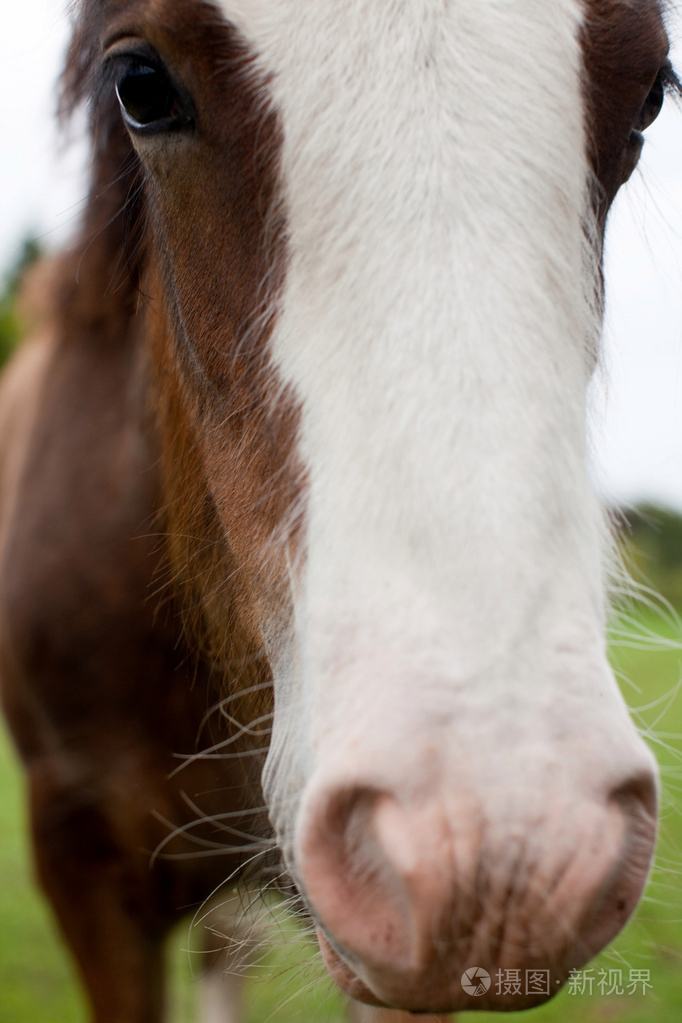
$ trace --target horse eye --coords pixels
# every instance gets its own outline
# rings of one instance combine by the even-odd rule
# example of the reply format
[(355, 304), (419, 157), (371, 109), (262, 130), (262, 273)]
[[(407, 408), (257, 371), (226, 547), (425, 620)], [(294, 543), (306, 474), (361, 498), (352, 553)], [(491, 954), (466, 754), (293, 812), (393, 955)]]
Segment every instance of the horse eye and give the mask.
[(660, 73), (650, 92), (640, 113), (639, 119), (636, 127), (638, 132), (643, 132), (653, 124), (660, 114), (664, 104), (666, 88), (664, 74)]
[(116, 80), (116, 92), (126, 124), (134, 133), (153, 134), (176, 131), (191, 125), (193, 120), (189, 99), (182, 95), (163, 67), (140, 59), (126, 60)]

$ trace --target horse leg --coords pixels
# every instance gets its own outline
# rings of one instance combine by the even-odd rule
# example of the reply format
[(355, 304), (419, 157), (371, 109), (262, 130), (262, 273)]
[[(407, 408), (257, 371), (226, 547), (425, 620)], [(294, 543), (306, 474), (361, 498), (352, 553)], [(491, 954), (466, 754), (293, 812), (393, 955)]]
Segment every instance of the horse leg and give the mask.
[(200, 1017), (201, 1023), (241, 1023), (245, 1016), (245, 990), (248, 971), (266, 946), (265, 934), (257, 913), (242, 911), (240, 899), (236, 896), (226, 905), (219, 905), (209, 910), (206, 920), (206, 929), (203, 942), (203, 968), (200, 980)]
[(392, 1010), (380, 1009), (354, 1002), (349, 1004), (349, 1023), (417, 1023), (455, 1023), (454, 1018), (449, 1016), (417, 1016)]
[(222, 962), (215, 961), (209, 965), (205, 965), (199, 981), (199, 1018), (202, 1023), (241, 1023), (244, 1018), (244, 999), (245, 979), (243, 975), (233, 972), (228, 972)]
[(64, 938), (75, 960), (89, 999), (92, 1023), (162, 1023), (164, 1010), (164, 984), (163, 951), (165, 928), (155, 923), (149, 909), (151, 882), (147, 866), (139, 870), (133, 855), (112, 846), (106, 810), (91, 802), (85, 802), (81, 791), (56, 792), (45, 780), (46, 772), (41, 770), (39, 778), (34, 771), (31, 778), (31, 817), (35, 866), (38, 878), (51, 905)]

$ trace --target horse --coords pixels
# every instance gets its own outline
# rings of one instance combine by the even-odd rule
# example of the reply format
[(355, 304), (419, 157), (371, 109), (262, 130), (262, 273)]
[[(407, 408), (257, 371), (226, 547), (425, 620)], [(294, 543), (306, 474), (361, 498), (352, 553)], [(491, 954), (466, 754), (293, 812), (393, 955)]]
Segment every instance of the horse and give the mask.
[[(283, 891), (313, 931), (329, 975), (366, 1021), (539, 1006), (620, 931), (640, 900), (656, 843), (656, 763), (632, 723), (607, 661), (605, 637), (611, 546), (608, 525), (586, 469), (586, 392), (599, 355), (603, 236), (612, 199), (637, 166), (646, 131), (679, 83), (671, 66), (663, 5), (656, 0), (345, 0), (79, 0), (61, 94), (63, 117), (87, 104), (92, 152), (89, 194), (78, 236), (58, 260), (48, 319), (7, 368), (2, 383), (0, 654), (3, 704), (25, 772), (36, 874), (80, 972), (95, 1023), (159, 1023), (164, 1014), (164, 946), (170, 930), (191, 908), (242, 883)], [(237, 1019), (235, 986), (221, 975), (219, 943), (208, 935), (207, 1018)], [(517, 992), (495, 981), (508, 969), (532, 978)]]

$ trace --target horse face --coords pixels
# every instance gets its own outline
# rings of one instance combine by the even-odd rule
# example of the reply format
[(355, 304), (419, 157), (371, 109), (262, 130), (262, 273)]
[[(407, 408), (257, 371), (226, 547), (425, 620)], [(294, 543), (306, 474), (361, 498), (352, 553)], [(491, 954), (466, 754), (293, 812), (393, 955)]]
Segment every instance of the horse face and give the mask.
[[(336, 981), (354, 997), (417, 1011), (450, 1011), (472, 1004), (459, 979), (468, 967), (539, 969), (552, 977), (541, 1000), (618, 932), (639, 899), (653, 849), (656, 809), (655, 766), (629, 719), (606, 660), (604, 634), (604, 525), (586, 472), (585, 407), (599, 324), (600, 237), (610, 200), (637, 162), (639, 132), (655, 114), (667, 48), (658, 6), (577, 0), (486, 2), (230, 0), (133, 0), (103, 7), (98, 34), (145, 177), (174, 345), (204, 471), (241, 579), (251, 627), (266, 648), (275, 679), (275, 725), (265, 779), (273, 820), (286, 860), (313, 916), (326, 962)], [(506, 1007), (494, 984), (476, 1007)]]

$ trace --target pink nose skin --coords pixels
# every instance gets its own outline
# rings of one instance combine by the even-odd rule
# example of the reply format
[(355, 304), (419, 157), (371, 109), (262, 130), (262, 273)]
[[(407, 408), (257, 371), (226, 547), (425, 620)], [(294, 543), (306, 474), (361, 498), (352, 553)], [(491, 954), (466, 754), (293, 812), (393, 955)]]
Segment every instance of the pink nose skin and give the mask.
[[(644, 775), (618, 787), (602, 805), (587, 801), (558, 806), (545, 799), (542, 813), (524, 812), (522, 797), (497, 793), (484, 803), (455, 800), (448, 806), (428, 800), (407, 805), (391, 794), (357, 786), (312, 787), (303, 808), (296, 852), (298, 879), (318, 926), (319, 941), (329, 972), (341, 988), (355, 999), (407, 1011), (439, 1014), (470, 1009), (520, 1009), (540, 1004), (558, 991), (571, 970), (584, 965), (619, 932), (638, 903), (649, 870), (656, 834), (656, 784), (653, 776)], [(478, 966), (492, 977), (489, 990), (474, 996), (462, 983), (464, 972)], [(521, 970), (521, 992), (495, 982), (501, 971)], [(546, 981), (538, 991), (526, 992), (525, 972), (538, 970)]]

